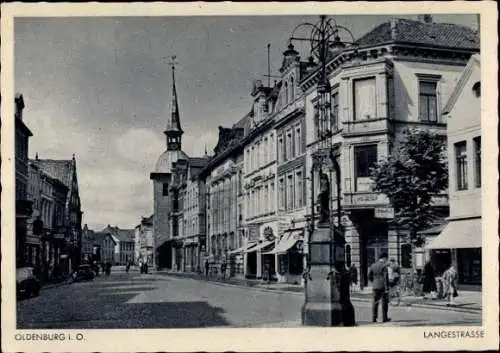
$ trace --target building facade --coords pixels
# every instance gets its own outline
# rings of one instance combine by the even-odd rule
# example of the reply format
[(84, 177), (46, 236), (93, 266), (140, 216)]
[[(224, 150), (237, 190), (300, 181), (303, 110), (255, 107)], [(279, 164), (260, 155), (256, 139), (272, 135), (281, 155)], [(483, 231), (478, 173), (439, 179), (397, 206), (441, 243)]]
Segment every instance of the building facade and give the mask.
[(299, 54), (291, 43), (283, 54), (283, 60), (281, 70), (281, 83), (277, 102), (272, 116), (277, 139), (276, 149), (277, 171), (277, 214), (280, 221), (278, 231), (275, 248), (268, 253), (274, 256), (276, 278), (278, 282), (301, 283), (303, 270), (306, 263), (306, 258), (303, 251), (304, 237), (307, 229), (306, 208), (306, 180), (307, 176), (306, 165), (305, 122), (304, 99), (299, 83), (308, 70), (309, 66), (307, 62), (301, 62)]
[[(341, 197), (341, 220), (346, 240), (346, 265), (355, 264), (360, 271), (361, 286), (368, 285), (367, 269), (384, 252), (397, 259), (402, 266), (421, 268), (424, 264), (424, 249), (413, 249), (411, 245), (404, 242), (402, 235), (405, 230), (395, 229), (390, 225), (391, 209), (388, 199), (383, 194), (373, 193), (370, 170), (378, 160), (396, 151), (399, 137), (406, 128), (411, 127), (446, 134), (446, 123), (441, 116), (444, 105), (450, 95), (454, 85), (470, 56), (479, 50), (479, 40), (477, 34), (463, 26), (434, 23), (429, 15), (424, 21), (394, 19), (378, 26), (357, 41), (356, 49), (346, 48), (330, 52), (326, 68), (331, 88), (331, 114), (328, 122), (321, 122), (330, 126), (330, 144), (339, 146), (340, 155), (338, 160), (341, 167), (340, 186), (341, 194), (337, 195), (336, 174), (332, 171), (326, 171), (331, 187), (331, 211), (337, 220), (337, 198)], [(305, 94), (307, 159), (306, 170), (311, 170), (312, 156), (321, 146), (319, 132), (317, 83), (319, 78), (318, 70), (301, 80), (301, 87)], [(435, 197), (436, 222), (441, 221), (447, 216), (447, 197)], [(308, 211), (317, 196), (312, 193), (309, 180), (307, 188)], [(318, 178), (312, 181), (314, 190), (318, 190)]]
[(15, 97), (15, 184), (16, 210), (16, 266), (21, 267), (32, 263), (32, 253), (29, 252), (32, 250), (32, 244), (27, 245), (27, 221), (32, 215), (32, 203), (28, 198), (28, 180), (29, 176), (28, 165), (28, 155), (29, 137), (33, 136), (32, 132), (28, 128), (23, 121), (23, 111), (25, 107), (24, 99), (22, 94), (16, 94)]
[(54, 216), (52, 221), (47, 220), (53, 227), (48, 227), (52, 232), (51, 239), (57, 260), (63, 272), (71, 272), (81, 263), (82, 257), (81, 249), (82, 243), (82, 217), (83, 213), (80, 200), (75, 156), (74, 154), (71, 160), (64, 160), (42, 159), (36, 158), (32, 161), (46, 177), (41, 178), (48, 183), (41, 183), (45, 186), (44, 199), (45, 202), (43, 208), (46, 215), (50, 207), (49, 197), (52, 189), (54, 204)]
[(200, 174), (200, 179), (204, 180), (205, 188), (205, 195), (207, 250), (205, 259), (213, 272), (221, 273), (225, 264), (225, 274), (229, 276), (244, 277), (243, 258), (239, 249), (245, 245), (241, 225), (243, 215), (242, 192), (242, 174), (243, 154), (240, 142), (244, 135), (246, 118), (243, 118), (231, 128), (219, 127), (219, 139), (214, 151), (214, 155)]
[(140, 260), (145, 261), (149, 264), (154, 264), (154, 252), (153, 231), (154, 215), (152, 215), (148, 217), (143, 217), (139, 226), (139, 251), (136, 258), (136, 261)]
[(135, 229), (122, 229), (116, 226), (109, 225), (100, 232), (102, 233), (109, 233), (113, 239), (114, 243), (114, 258), (113, 265), (119, 265), (124, 266), (130, 261), (134, 261), (135, 251)]
[(113, 264), (115, 260), (115, 249), (117, 244), (114, 239), (110, 232), (94, 232), (93, 253), (95, 257), (97, 262), (104, 264), (109, 263)]
[(172, 225), (178, 228), (171, 231), (178, 236), (179, 244), (181, 247), (176, 254), (176, 268), (181, 271), (186, 272), (192, 272), (201, 271), (201, 259), (204, 255), (206, 243), (205, 190), (205, 182), (199, 177), (201, 171), (206, 165), (208, 161), (208, 157), (193, 157), (186, 160), (180, 160), (173, 164), (172, 172), (173, 176), (173, 182), (170, 188), (171, 197), (173, 198), (172, 203), (175, 206), (171, 215), (172, 219)]
[(434, 239), (429, 239), (427, 248), (431, 250), (431, 259), (438, 273), (442, 273), (450, 264), (454, 265), (458, 272), (460, 284), (481, 285), (481, 268), (482, 264), (481, 257), (482, 240), (481, 209), (481, 71), (479, 54), (475, 54), (470, 59), (448, 100), (443, 110), (443, 115), (446, 120), (447, 126), (448, 145), (449, 191), (450, 214), (447, 224), (439, 235)]

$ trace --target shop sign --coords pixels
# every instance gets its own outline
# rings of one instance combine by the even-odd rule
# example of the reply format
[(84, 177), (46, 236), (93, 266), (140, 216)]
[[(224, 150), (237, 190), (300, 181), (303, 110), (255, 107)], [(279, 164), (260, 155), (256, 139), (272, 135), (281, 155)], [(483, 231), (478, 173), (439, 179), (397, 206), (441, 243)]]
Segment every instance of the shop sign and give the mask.
[(381, 218), (390, 219), (394, 218), (394, 209), (390, 207), (378, 207), (380, 208), (375, 208), (375, 218)]
[(352, 200), (353, 204), (364, 204), (376, 202), (378, 199), (378, 195), (373, 193), (368, 194), (354, 195)]

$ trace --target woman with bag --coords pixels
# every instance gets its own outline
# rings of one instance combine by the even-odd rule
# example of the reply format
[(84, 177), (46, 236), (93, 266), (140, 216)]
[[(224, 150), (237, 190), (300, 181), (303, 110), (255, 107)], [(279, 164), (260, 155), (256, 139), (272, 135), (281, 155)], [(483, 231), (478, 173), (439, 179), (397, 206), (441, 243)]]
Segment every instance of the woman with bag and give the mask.
[(444, 294), (446, 298), (447, 296), (448, 301), (447, 306), (454, 305), (454, 298), (458, 296), (457, 285), (458, 280), (458, 276), (457, 272), (452, 264), (451, 264), (449, 268), (445, 271), (443, 275), (444, 287)]

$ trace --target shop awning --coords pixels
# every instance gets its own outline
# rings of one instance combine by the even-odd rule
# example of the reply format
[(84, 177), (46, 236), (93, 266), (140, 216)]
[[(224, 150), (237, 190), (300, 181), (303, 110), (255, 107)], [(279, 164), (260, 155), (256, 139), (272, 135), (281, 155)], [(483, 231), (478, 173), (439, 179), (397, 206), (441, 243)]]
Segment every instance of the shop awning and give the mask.
[(254, 247), (251, 248), (246, 251), (246, 252), (251, 253), (249, 252), (254, 252), (265, 248), (273, 244), (275, 242), (273, 241), (262, 241), (264, 242), (260, 243)]
[(481, 221), (480, 217), (475, 219), (455, 220), (451, 220), (442, 231), (426, 248), (431, 249), (448, 249), (471, 248), (482, 248), (482, 242)]
[(236, 249), (229, 251), (228, 254), (231, 255), (240, 253), (257, 245), (255, 242), (253, 242), (246, 245)]
[(285, 235), (284, 235), (280, 242), (279, 242), (273, 250), (265, 253), (263, 254), (284, 254), (296, 244), (300, 239), (296, 237), (294, 233), (289, 233)]

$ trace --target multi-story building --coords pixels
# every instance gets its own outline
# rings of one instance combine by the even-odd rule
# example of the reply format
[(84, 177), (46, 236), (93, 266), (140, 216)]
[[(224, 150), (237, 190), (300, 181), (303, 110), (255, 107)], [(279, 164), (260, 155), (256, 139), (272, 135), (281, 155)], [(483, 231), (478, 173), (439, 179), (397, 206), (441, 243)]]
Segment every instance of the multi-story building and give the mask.
[(93, 256), (95, 256), (96, 261), (104, 264), (109, 263), (113, 264), (115, 260), (115, 253), (116, 243), (111, 233), (107, 232), (94, 232)]
[(82, 230), (82, 259), (83, 263), (91, 263), (93, 259), (94, 252), (94, 248), (96, 241), (95, 232), (89, 229), (88, 228), (87, 224), (85, 224)]
[(154, 250), (153, 227), (153, 223), (154, 215), (147, 217), (142, 217), (141, 223), (136, 226), (134, 232), (134, 262), (139, 264), (139, 261), (147, 262), (150, 266), (154, 264)]
[(177, 239), (178, 234), (173, 234), (172, 229), (178, 229), (177, 224), (171, 224), (176, 220), (171, 218), (174, 206), (179, 206), (173, 204), (173, 199), (169, 193), (173, 177), (172, 173), (173, 163), (182, 160), (187, 160), (188, 156), (182, 151), (182, 139), (183, 131), (181, 127), (174, 72), (174, 67), (172, 67), (172, 83), (173, 87), (172, 91), (171, 112), (164, 134), (166, 135), (166, 150), (160, 156), (156, 164), (154, 172), (150, 173), (150, 178), (153, 182), (154, 214), (153, 228), (154, 230), (155, 266), (161, 268), (174, 268), (176, 263), (180, 263), (180, 257), (182, 244)]
[(179, 160), (173, 164), (172, 172), (173, 176), (173, 182), (170, 188), (170, 193), (173, 200), (172, 225), (179, 229), (173, 229), (173, 233), (178, 235), (179, 242), (183, 242), (180, 251), (180, 256), (176, 256), (176, 263), (177, 269), (186, 272), (193, 272), (201, 270), (202, 246), (206, 246), (205, 203), (205, 181), (199, 177), (201, 170), (207, 165), (208, 157), (191, 157), (185, 160)]
[(80, 264), (82, 257), (81, 252), (82, 214), (78, 184), (75, 154), (71, 160), (36, 159), (32, 161), (40, 170), (44, 175), (48, 176), (47, 182), (53, 185), (45, 184), (47, 189), (46, 193), (44, 209), (49, 209), (49, 201), (50, 187), (53, 191), (54, 205), (54, 213), (57, 216), (52, 221), (52, 238), (54, 245), (55, 257), (60, 264), (63, 271), (70, 272)]
[(115, 244), (114, 251), (114, 259), (113, 264), (118, 265), (126, 265), (130, 261), (134, 261), (135, 237), (135, 229), (122, 229), (117, 226), (112, 226), (108, 224), (106, 228), (101, 231), (101, 233), (109, 233), (113, 239)]
[(28, 153), (29, 137), (33, 136), (32, 132), (28, 128), (23, 121), (23, 109), (25, 108), (24, 99), (22, 94), (15, 94), (15, 186), (16, 208), (16, 266), (19, 267), (32, 263), (32, 259), (31, 246), (26, 246), (27, 236), (27, 220), (32, 216), (32, 202), (27, 198), (28, 194), (28, 180), (29, 176), (28, 167)]
[[(330, 127), (332, 144), (337, 146), (340, 153), (338, 160), (341, 167), (340, 186), (341, 194), (337, 195), (335, 172), (327, 172), (331, 186), (332, 213), (337, 220), (337, 198), (341, 197), (341, 219), (346, 238), (346, 261), (349, 266), (353, 262), (360, 271), (361, 285), (367, 285), (367, 269), (383, 251), (397, 259), (405, 267), (423, 267), (423, 253), (423, 249), (414, 249), (411, 244), (407, 244), (402, 236), (408, 230), (392, 228), (389, 221), (392, 217), (389, 201), (384, 195), (373, 192), (369, 169), (381, 158), (397, 151), (398, 142), (403, 130), (409, 127), (446, 133), (446, 123), (441, 116), (444, 105), (470, 56), (479, 51), (479, 36), (468, 27), (432, 22), (430, 15), (421, 21), (393, 19), (378, 26), (358, 40), (355, 47), (337, 48), (329, 53), (326, 68), (331, 88), (331, 116), (326, 123)], [(321, 144), (318, 134), (318, 104), (317, 83), (319, 79), (319, 70), (315, 70), (299, 82), (305, 95), (307, 160), (305, 170), (311, 170), (312, 156)], [(435, 197), (436, 218), (444, 218), (447, 214), (447, 197)], [(311, 209), (311, 198), (316, 199), (316, 195), (311, 195), (311, 183), (308, 179), (307, 186), (308, 211)], [(314, 178), (314, 190), (318, 190), (318, 178)]]
[(240, 250), (245, 245), (241, 225), (243, 208), (242, 201), (242, 174), (243, 154), (240, 142), (244, 135), (247, 118), (246, 116), (230, 128), (219, 127), (219, 135), (218, 142), (214, 150), (214, 155), (200, 174), (200, 179), (204, 180), (206, 201), (206, 221), (207, 249), (205, 261), (209, 262), (211, 267), (220, 273), (221, 265), (225, 262), (227, 274), (240, 277), (244, 276), (243, 261)]
[(459, 283), (476, 285), (481, 284), (481, 249), (482, 245), (481, 206), (481, 83), (480, 54), (475, 54), (470, 59), (453, 90), (442, 112), (447, 124), (447, 130), (449, 181), (449, 193), (450, 215), (448, 219), (448, 223), (436, 238), (428, 241), (428, 247), (431, 251), (432, 261), (438, 272), (442, 273), (451, 263), (458, 271)]
[[(43, 257), (41, 253), (43, 248), (41, 243), (42, 235), (39, 224), (51, 226), (50, 222), (48, 222), (53, 211), (53, 192), (47, 193), (47, 185), (46, 176), (42, 174), (37, 166), (32, 161), (28, 161), (28, 174), (29, 176), (27, 188), (27, 197), (32, 203), (32, 216), (27, 221), (27, 234), (25, 244), (26, 264), (35, 267), (39, 267)], [(45, 192), (42, 197), (42, 190)]]
[(276, 136), (277, 168), (277, 213), (279, 224), (275, 248), (268, 253), (275, 256), (275, 269), (277, 280), (281, 282), (301, 283), (305, 263), (306, 259), (303, 252), (304, 237), (307, 225), (306, 218), (306, 206), (305, 181), (307, 177), (306, 168), (305, 122), (304, 101), (299, 83), (306, 73), (310, 65), (306, 62), (301, 62), (298, 53), (291, 43), (285, 52), (280, 72), (282, 77), (277, 102), (273, 110), (272, 115)]

